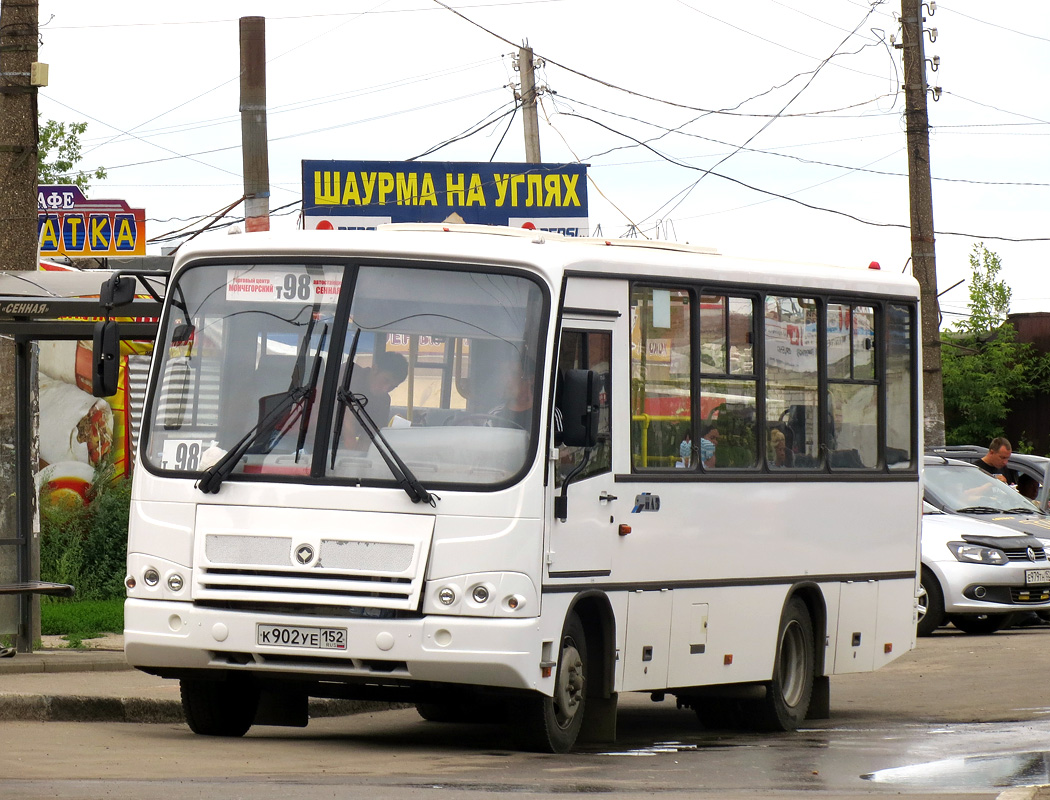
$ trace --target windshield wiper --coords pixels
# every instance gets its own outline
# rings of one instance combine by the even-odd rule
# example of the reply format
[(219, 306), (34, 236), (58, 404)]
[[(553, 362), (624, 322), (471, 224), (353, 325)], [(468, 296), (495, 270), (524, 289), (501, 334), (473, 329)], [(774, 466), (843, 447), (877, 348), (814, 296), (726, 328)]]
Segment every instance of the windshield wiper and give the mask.
[(353, 359), (355, 355), (360, 333), (359, 328), (353, 340), (350, 355), (337, 396), (342, 406), (332, 440), (332, 462), (334, 466), (343, 420), (343, 409), (349, 409), (384, 461), (398, 484), (414, 503), (424, 502), (435, 508), (439, 497), (427, 491), (382, 434), (379, 427), (365, 409), (368, 397), (351, 391), (350, 386), (354, 364)]
[(1043, 513), (1033, 508), (1019, 507), (1015, 507), (1006, 510), (1005, 513), (1037, 515)]
[(315, 391), (319, 376), (322, 354), (328, 330), (327, 322), (323, 328), (318, 344), (311, 370), (311, 374), (307, 387), (308, 391), (303, 402), (303, 406), (300, 410), (301, 418), (295, 454), (295, 464), (299, 461), (300, 454), (303, 449), (309, 425), (310, 416), (316, 392)]
[(341, 386), (336, 397), (353, 413), (359, 425), (369, 438), (393, 475), (399, 487), (405, 491), (413, 503), (424, 502), (435, 508), (438, 496), (427, 491), (385, 438), (374, 421), (365, 409), (367, 398), (363, 395), (354, 393)]
[(957, 509), (955, 513), (989, 514), (1006, 513), (1003, 509), (986, 506), (976, 506), (972, 507), (969, 507)]
[[(328, 327), (327, 322), (322, 331), (312, 366), (310, 380), (306, 383), (295, 386), (281, 394), (269, 396), (263, 400), (274, 399), (273, 403), (268, 412), (259, 419), (234, 446), (214, 464), (203, 471), (201, 477), (194, 486), (204, 493), (217, 493), (222, 484), (247, 452), (257, 445), (264, 442), (268, 445), (266, 452), (284, 435), (298, 419), (302, 419), (296, 453), (296, 463), (305, 440), (306, 428), (318, 378), (321, 358)], [(310, 330), (304, 340), (308, 347)]]

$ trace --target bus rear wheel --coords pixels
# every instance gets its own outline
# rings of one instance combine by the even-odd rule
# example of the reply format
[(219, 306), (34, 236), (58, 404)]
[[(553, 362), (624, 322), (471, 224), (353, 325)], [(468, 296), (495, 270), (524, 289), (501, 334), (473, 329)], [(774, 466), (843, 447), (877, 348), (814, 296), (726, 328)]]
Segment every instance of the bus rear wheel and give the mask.
[(187, 723), (193, 732), (200, 735), (231, 737), (242, 737), (253, 724), (259, 705), (260, 693), (252, 683), (243, 679), (230, 679), (217, 681), (182, 679), (180, 685), (182, 706)]
[(561, 641), (553, 697), (534, 695), (520, 701), (517, 722), (522, 725), (521, 732), (526, 748), (540, 752), (567, 753), (575, 743), (584, 719), (588, 676), (588, 659), (585, 632), (579, 617), (573, 613), (567, 618)]
[(786, 605), (781, 618), (778, 634), (776, 654), (772, 679), (768, 685), (766, 696), (763, 700), (755, 701), (750, 710), (751, 726), (759, 730), (772, 731), (795, 731), (804, 721), (812, 698), (815, 669), (815, 656), (813, 624), (806, 605), (799, 597), (794, 597)]

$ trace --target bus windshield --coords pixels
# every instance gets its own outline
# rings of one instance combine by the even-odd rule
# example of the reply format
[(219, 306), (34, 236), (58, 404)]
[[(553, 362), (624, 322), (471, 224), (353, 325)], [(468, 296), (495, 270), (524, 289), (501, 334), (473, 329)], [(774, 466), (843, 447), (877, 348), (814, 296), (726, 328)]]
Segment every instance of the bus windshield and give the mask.
[(222, 480), (258, 476), (300, 476), (357, 483), (402, 483), (406, 474), (423, 486), (505, 484), (524, 469), (536, 437), (542, 359), (537, 359), (550, 302), (538, 282), (516, 274), (368, 264), (198, 264), (185, 269), (169, 289), (171, 306), (159, 342), (163, 342), (144, 422), (144, 461), (153, 471), (204, 474), (198, 488), (217, 492)]

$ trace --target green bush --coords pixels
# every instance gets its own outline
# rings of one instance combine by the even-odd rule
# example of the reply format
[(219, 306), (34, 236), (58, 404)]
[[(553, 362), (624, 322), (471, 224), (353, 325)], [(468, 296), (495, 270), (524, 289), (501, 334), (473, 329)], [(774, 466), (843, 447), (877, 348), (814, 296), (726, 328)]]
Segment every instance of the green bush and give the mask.
[(84, 639), (95, 638), (103, 632), (123, 633), (123, 599), (117, 599), (80, 601), (41, 597), (41, 635), (65, 635), (72, 646), (77, 646)]
[(118, 599), (123, 600), (125, 593), (123, 583), (126, 567), (127, 534), (131, 486), (130, 479), (110, 480), (104, 470), (99, 470), (86, 503), (82, 505), (53, 500), (45, 489), (40, 495), (40, 574), (42, 580), (71, 584), (76, 588), (76, 601)]

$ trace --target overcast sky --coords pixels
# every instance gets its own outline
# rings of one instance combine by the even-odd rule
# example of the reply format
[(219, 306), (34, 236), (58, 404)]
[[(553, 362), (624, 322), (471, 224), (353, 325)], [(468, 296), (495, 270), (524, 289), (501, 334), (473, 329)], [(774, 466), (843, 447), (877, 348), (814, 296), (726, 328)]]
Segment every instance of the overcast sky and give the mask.
[[(639, 235), (711, 246), (726, 254), (863, 266), (876, 259), (887, 270), (910, 269), (909, 209), (900, 50), (899, 1), (869, 4), (858, 0), (633, 0), (546, 0), (449, 2), (459, 15), (430, 0), (357, 0), (180, 2), (40, 0), (41, 60), (50, 64), (50, 83), (39, 96), (43, 120), (88, 121), (82, 168), (106, 167), (110, 177), (91, 186), (89, 198), (118, 198), (146, 211), (148, 237), (193, 226), (241, 197), (238, 17), (266, 16), (267, 86), (270, 176), (275, 229), (296, 227), (302, 159), (411, 159), (487, 121), (494, 123), (427, 156), (432, 161), (523, 161), (522, 114), (512, 116), (513, 54), (526, 38), (544, 64), (536, 77), (543, 88), (540, 130), (543, 161), (589, 163), (590, 224), (606, 236)], [(939, 289), (969, 276), (968, 255), (978, 241), (1001, 256), (1015, 311), (1050, 309), (1050, 4), (1043, 0), (997, 3), (945, 0), (927, 18), (926, 58), (941, 60), (927, 80), (944, 91), (929, 107)], [(967, 306), (963, 285), (941, 298), (948, 324)]]

